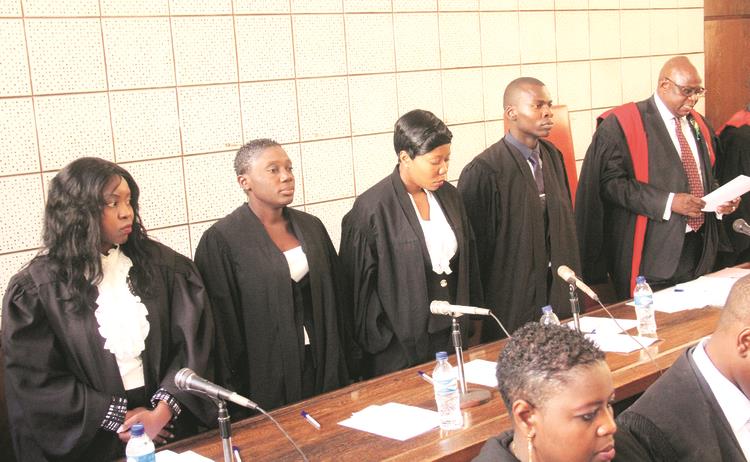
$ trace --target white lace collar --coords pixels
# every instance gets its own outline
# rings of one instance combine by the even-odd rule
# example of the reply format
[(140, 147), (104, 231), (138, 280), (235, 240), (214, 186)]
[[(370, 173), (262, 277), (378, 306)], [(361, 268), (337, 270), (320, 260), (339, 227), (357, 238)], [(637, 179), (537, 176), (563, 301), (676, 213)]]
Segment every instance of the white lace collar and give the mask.
[(97, 284), (99, 294), (96, 302), (98, 306), (95, 312), (100, 334), (105, 340), (104, 348), (115, 355), (126, 390), (143, 385), (143, 374), (141, 354), (145, 347), (145, 340), (149, 332), (150, 326), (147, 318), (148, 312), (146, 307), (138, 296), (132, 294), (128, 284), (128, 274), (133, 264), (130, 258), (121, 251), (119, 247), (115, 247), (101, 258), (103, 277), (101, 282)]

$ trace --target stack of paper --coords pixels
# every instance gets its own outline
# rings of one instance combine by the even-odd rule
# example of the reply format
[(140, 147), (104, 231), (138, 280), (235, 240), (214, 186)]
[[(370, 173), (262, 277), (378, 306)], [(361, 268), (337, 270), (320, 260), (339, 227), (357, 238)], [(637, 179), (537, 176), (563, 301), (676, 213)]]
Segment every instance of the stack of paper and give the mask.
[(372, 405), (352, 415), (349, 419), (339, 422), (340, 425), (402, 441), (412, 438), (439, 426), (439, 416), (437, 412), (412, 406), (405, 405), (398, 403), (388, 403), (384, 405)]
[(705, 201), (705, 205), (702, 210), (706, 212), (715, 212), (720, 205), (728, 201), (730, 201), (741, 196), (750, 190), (750, 177), (743, 175), (738, 175), (737, 177), (701, 198)]

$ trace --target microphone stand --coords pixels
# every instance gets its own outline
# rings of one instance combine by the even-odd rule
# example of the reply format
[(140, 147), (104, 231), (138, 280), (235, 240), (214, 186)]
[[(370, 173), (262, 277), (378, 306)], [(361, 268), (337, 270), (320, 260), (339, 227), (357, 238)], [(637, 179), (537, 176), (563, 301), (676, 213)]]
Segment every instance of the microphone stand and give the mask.
[(460, 405), (461, 409), (477, 406), (490, 400), (491, 395), (488, 390), (478, 389), (468, 390), (466, 384), (464, 370), (464, 364), (462, 348), (462, 340), (461, 336), (460, 325), (457, 320), (461, 313), (452, 313), (452, 342), (455, 348), (458, 374), (458, 380), (460, 388)]
[(581, 332), (580, 323), (580, 307), (576, 289), (575, 283), (569, 283), (569, 300), (573, 317), (575, 329), (580, 333)]
[(212, 398), (218, 407), (218, 418), (217, 418), (222, 444), (224, 458), (224, 462), (234, 462), (232, 447), (231, 432), (231, 423), (229, 414), (227, 410), (226, 402), (223, 400)]

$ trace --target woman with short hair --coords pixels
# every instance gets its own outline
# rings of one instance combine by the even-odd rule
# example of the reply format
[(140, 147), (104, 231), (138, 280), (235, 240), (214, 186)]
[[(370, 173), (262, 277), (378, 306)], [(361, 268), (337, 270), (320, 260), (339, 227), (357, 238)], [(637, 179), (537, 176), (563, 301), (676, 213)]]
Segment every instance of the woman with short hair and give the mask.
[(612, 406), (614, 399), (614, 389), (610, 370), (606, 362), (604, 353), (580, 333), (565, 326), (547, 325), (531, 322), (514, 332), (499, 356), (496, 373), (499, 390), (513, 426), (512, 430), (488, 440), (474, 462), (578, 462), (609, 461), (615, 457), (614, 438), (616, 427)]
[(195, 252), (195, 261), (203, 276), (213, 305), (217, 332), (217, 377), (223, 385), (257, 402), (262, 408), (269, 410), (349, 384), (341, 337), (346, 334), (337, 255), (325, 227), (317, 217), (291, 207), (295, 191), (295, 180), (292, 163), (282, 146), (270, 139), (255, 139), (241, 147), (235, 157), (234, 166), (237, 180), (248, 200), (205, 231)]
[[(452, 134), (445, 124), (431, 112), (417, 109), (404, 114), (396, 123), (394, 129), (394, 146), (398, 161), (393, 173), (360, 195), (343, 219), (340, 253), (353, 303), (353, 336), (366, 354), (363, 372), (366, 377), (380, 375), (434, 359), (436, 351), (451, 350), (451, 318), (430, 313), (430, 302), (436, 299), (464, 305), (481, 305), (481, 287), (475, 243), (463, 204), (455, 187), (446, 180), (450, 158)], [(461, 318), (464, 341), (470, 325)]]

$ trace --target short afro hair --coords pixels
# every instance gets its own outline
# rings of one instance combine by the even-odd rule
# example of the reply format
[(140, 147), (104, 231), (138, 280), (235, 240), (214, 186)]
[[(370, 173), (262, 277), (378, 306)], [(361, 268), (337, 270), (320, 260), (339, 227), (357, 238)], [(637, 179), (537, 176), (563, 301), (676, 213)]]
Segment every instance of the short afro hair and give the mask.
[(605, 354), (582, 334), (565, 326), (553, 325), (543, 325), (537, 322), (530, 322), (515, 331), (498, 357), (496, 375), (499, 389), (505, 405), (510, 413), (513, 401), (522, 399), (538, 407), (546, 401), (553, 389), (567, 381), (569, 371), (578, 366), (590, 366), (604, 360)]
[(248, 172), (252, 166), (253, 163), (264, 150), (271, 147), (282, 146), (274, 140), (265, 138), (251, 140), (241, 147), (236, 154), (234, 161), (234, 167), (236, 175), (242, 175)]

